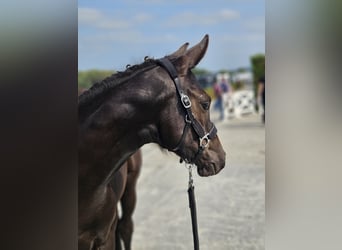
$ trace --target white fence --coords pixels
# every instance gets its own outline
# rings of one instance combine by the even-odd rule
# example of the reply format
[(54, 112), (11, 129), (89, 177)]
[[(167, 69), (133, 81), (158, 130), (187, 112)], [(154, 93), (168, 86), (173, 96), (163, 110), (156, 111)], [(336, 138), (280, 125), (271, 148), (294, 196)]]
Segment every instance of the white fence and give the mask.
[(242, 91), (237, 91), (232, 94), (226, 98), (225, 102), (224, 100), (225, 106), (225, 117), (229, 118), (236, 117), (238, 118), (242, 116), (242, 115), (251, 114), (256, 112), (255, 107), (255, 101), (254, 94), (252, 90), (240, 90)]

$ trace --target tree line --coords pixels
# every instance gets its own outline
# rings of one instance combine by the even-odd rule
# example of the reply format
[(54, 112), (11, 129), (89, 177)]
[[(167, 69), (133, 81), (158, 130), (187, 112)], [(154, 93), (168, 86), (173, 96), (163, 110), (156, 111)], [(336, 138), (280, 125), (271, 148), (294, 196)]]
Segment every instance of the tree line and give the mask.
[(78, 74), (78, 88), (81, 90), (89, 88), (92, 85), (97, 82), (99, 82), (105, 78), (115, 73), (115, 71), (113, 70), (103, 70), (91, 69), (93, 70), (79, 71)]
[[(78, 71), (78, 89), (81, 91), (88, 88), (95, 83), (100, 81), (116, 72), (115, 70), (103, 70), (91, 69), (93, 70)], [(254, 80), (254, 88), (256, 92), (258, 82), (261, 77), (265, 77), (265, 54), (256, 54), (250, 57), (251, 66)], [(212, 73), (206, 69), (196, 68), (192, 72), (197, 76), (201, 76)], [(231, 70), (223, 70), (225, 69), (217, 71), (220, 73), (224, 72), (231, 73)], [(243, 70), (240, 68), (239, 71)]]

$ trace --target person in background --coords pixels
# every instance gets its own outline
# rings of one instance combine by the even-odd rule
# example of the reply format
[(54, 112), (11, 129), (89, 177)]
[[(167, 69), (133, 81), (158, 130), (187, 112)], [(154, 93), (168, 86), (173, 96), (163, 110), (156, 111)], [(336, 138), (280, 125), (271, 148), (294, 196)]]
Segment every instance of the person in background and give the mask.
[(220, 113), (220, 120), (224, 120), (224, 115), (223, 98), (223, 92), (221, 87), (219, 83), (216, 81), (214, 84), (214, 92), (216, 99), (215, 108), (219, 108), (218, 109)]
[[(262, 77), (261, 76), (258, 82), (258, 101), (259, 105), (259, 109), (262, 108), (263, 112), (262, 113), (262, 123), (265, 123), (265, 76)], [(261, 103), (261, 107), (260, 106)]]
[(223, 119), (228, 118), (229, 118), (229, 108), (232, 108), (230, 107), (229, 106), (230, 90), (228, 81), (223, 78), (222, 79), (220, 85), (220, 87), (222, 91), (222, 103), (224, 115), (223, 113)]

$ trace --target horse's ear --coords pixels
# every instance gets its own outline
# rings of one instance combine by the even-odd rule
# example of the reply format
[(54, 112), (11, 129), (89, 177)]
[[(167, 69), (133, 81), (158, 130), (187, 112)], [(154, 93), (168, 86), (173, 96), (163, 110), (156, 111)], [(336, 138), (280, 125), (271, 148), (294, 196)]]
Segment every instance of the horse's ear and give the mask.
[(182, 75), (186, 74), (187, 70), (190, 69), (194, 68), (201, 60), (204, 56), (208, 47), (209, 37), (208, 35), (205, 35), (203, 39), (197, 44), (188, 50), (184, 55), (179, 58), (176, 63), (180, 72), (178, 72)]
[(189, 44), (188, 42), (184, 44), (178, 49), (178, 50), (168, 56), (170, 59), (175, 58), (177, 58), (183, 55), (185, 52)]

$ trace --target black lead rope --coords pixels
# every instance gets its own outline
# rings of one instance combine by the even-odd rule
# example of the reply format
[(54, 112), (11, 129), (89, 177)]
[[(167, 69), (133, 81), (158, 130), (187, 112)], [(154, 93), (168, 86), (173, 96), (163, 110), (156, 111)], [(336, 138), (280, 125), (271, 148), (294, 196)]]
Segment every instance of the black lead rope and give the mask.
[(188, 191), (189, 205), (191, 214), (192, 228), (193, 236), (194, 250), (199, 250), (199, 239), (198, 234), (197, 215), (196, 209), (195, 192), (193, 183), (192, 172), (192, 165), (190, 165), (189, 168), (189, 180)]
[(189, 168), (189, 181), (188, 192), (189, 204), (191, 215), (194, 247), (194, 250), (199, 250), (199, 242), (197, 221), (197, 217), (195, 195), (193, 182), (192, 175), (192, 164), (197, 161), (198, 157), (200, 157), (203, 151), (208, 147), (210, 140), (216, 136), (217, 130), (214, 124), (211, 123), (211, 128), (208, 133), (203, 126), (199, 123), (193, 114), (191, 108), (191, 102), (189, 97), (185, 91), (181, 87), (180, 79), (177, 72), (176, 68), (168, 58), (165, 57), (158, 60), (157, 59), (157, 63), (165, 69), (168, 73), (172, 79), (176, 88), (177, 93), (184, 108), (185, 114), (185, 125), (182, 136), (179, 142), (173, 150), (174, 152), (180, 149), (183, 145), (184, 139), (190, 126), (193, 128), (199, 139), (199, 146), (198, 150), (193, 159), (181, 159), (181, 163), (183, 160), (187, 163), (190, 163)]

